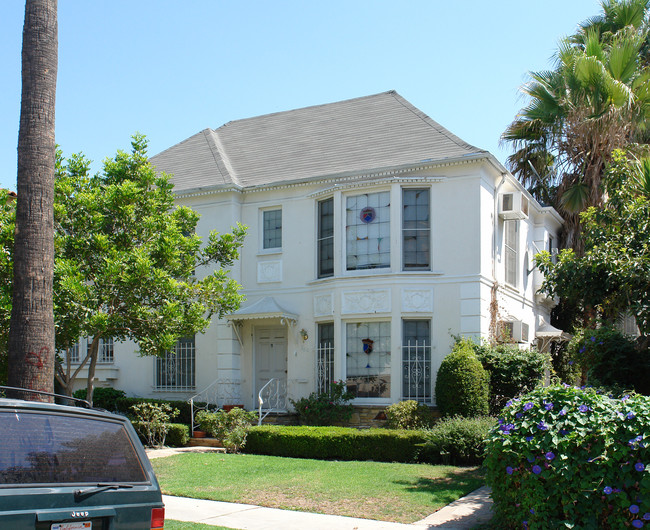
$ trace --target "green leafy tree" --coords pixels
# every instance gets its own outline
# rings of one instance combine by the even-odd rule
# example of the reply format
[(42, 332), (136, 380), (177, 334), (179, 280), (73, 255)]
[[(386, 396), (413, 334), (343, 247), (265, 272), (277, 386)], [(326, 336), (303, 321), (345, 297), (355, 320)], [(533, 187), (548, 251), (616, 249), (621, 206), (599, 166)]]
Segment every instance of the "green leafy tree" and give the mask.
[(585, 248), (581, 257), (571, 249), (563, 249), (554, 261), (547, 251), (536, 255), (537, 264), (546, 276), (542, 289), (549, 294), (569, 300), (584, 309), (591, 319), (614, 323), (622, 313), (629, 312), (635, 316), (638, 327), (647, 344), (647, 338), (650, 333), (650, 160), (640, 160), (627, 156), (623, 151), (615, 151), (605, 182), (606, 199), (602, 208), (591, 207), (581, 215)]
[[(106, 338), (136, 341), (141, 355), (158, 355), (172, 349), (178, 338), (205, 331), (213, 315), (221, 316), (238, 308), (242, 298), (238, 292), (239, 286), (223, 268), (234, 264), (246, 230), (238, 224), (230, 233), (222, 234), (212, 231), (205, 242), (194, 233), (200, 216), (188, 207), (174, 207), (173, 187), (167, 175), (158, 175), (148, 161), (144, 136), (137, 135), (133, 137), (131, 153), (119, 152), (114, 158), (105, 160), (102, 174), (89, 177), (89, 162), (82, 156), (73, 156), (67, 161), (60, 158), (55, 188), (55, 250), (54, 303), (57, 351), (63, 352), (87, 335), (90, 343), (87, 354), (73, 372), (60, 358), (55, 376), (68, 393), (82, 368), (88, 367), (87, 400), (92, 401), (94, 375), (100, 340)], [(0, 241), (3, 245), (1, 266), (11, 261), (11, 239), (5, 227), (0, 229)], [(12, 288), (4, 276), (0, 284), (5, 292)], [(0, 305), (0, 319), (7, 304), (6, 298)], [(10, 208), (5, 207), (3, 215), (11, 216)]]

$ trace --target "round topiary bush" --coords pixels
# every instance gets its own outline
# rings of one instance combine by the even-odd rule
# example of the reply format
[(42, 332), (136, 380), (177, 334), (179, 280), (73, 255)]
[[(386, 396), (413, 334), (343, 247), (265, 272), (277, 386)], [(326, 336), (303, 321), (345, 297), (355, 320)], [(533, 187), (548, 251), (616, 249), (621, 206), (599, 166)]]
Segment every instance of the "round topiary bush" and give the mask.
[(470, 339), (464, 339), (456, 343), (452, 351), (442, 362), (437, 374), (435, 391), (436, 395), (436, 404), (443, 416), (459, 416), (468, 417), (487, 416), (489, 408), (489, 378), (488, 374), (474, 353), (473, 344)]
[(565, 385), (538, 389), (507, 404), (487, 443), (485, 466), (495, 505), (495, 522), (502, 528), (642, 528), (650, 525), (650, 398), (634, 394), (617, 399), (595, 392)]

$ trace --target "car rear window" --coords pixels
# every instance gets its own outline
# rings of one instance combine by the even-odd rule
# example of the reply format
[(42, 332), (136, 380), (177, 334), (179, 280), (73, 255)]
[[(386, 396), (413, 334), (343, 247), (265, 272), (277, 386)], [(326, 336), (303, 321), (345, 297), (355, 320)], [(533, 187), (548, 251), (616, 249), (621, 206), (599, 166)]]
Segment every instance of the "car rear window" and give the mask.
[(104, 483), (121, 482), (140, 483), (149, 482), (123, 423), (114, 421), (63, 414), (53, 414), (30, 412), (0, 411), (0, 487), (19, 484)]

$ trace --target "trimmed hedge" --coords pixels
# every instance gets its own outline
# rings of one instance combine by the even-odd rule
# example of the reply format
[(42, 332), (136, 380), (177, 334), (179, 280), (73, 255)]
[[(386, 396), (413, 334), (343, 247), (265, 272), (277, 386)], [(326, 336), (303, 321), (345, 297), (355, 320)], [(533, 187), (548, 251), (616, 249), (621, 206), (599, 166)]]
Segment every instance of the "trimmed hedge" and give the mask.
[(330, 460), (370, 460), (382, 462), (397, 462), (410, 463), (415, 462), (419, 451), (418, 445), (425, 442), (425, 434), (421, 431), (414, 431), (383, 429), (358, 429), (343, 427), (284, 426), (256, 426), (251, 428), (245, 449), (246, 453), (288, 457)]
[(168, 431), (166, 437), (166, 445), (173, 447), (182, 447), (186, 446), (190, 439), (190, 429), (187, 425), (180, 423), (169, 423), (168, 426)]

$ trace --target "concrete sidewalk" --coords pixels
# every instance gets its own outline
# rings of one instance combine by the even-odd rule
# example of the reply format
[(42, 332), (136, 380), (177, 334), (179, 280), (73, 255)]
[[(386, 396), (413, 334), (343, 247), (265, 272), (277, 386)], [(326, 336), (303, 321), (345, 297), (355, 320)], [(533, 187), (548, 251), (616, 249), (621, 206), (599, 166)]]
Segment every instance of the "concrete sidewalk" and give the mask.
[[(269, 508), (253, 505), (212, 501), (170, 496), (163, 496), (166, 519), (203, 523), (208, 525), (223, 526), (240, 530), (383, 530), (426, 530), (430, 529), (467, 530), (489, 521), (492, 516), (491, 508), (492, 504), (487, 487), (482, 487), (425, 518), (412, 524), (403, 524), (348, 517)], [(182, 448), (172, 449), (146, 450), (150, 459), (185, 452), (216, 451), (210, 448)]]

